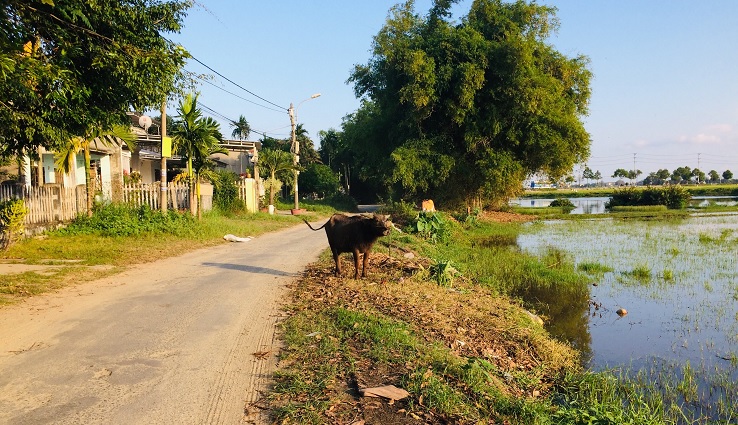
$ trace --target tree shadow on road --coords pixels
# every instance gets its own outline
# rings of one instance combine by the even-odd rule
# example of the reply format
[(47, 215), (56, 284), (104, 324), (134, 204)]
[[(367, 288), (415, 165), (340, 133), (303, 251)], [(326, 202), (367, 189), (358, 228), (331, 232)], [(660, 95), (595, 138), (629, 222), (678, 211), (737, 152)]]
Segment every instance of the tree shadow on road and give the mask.
[(216, 267), (225, 269), (234, 270), (252, 273), (262, 274), (266, 274), (278, 276), (293, 277), (297, 277), (299, 274), (285, 272), (285, 271), (255, 266), (240, 264), (218, 263), (209, 262), (205, 262), (201, 264), (209, 267)]

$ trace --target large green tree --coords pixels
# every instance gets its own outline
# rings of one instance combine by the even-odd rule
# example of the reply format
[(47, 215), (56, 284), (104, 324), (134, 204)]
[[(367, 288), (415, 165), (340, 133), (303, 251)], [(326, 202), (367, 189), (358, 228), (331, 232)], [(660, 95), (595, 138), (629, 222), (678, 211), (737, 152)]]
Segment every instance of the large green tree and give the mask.
[(339, 192), (340, 182), (337, 174), (331, 168), (324, 164), (312, 163), (307, 166), (306, 169), (299, 174), (299, 186), (302, 193), (314, 193), (321, 197), (329, 197)]
[(557, 26), (554, 8), (522, 1), (509, 3), (498, 0), (474, 0), (468, 13), (458, 24), (450, 20), (450, 10), (453, 0), (437, 0), (425, 18), (414, 13), (414, 2), (410, 1), (392, 8), (384, 26), (374, 38), (372, 56), (367, 64), (356, 66), (349, 79), (362, 103), (360, 110), (345, 119), (343, 133), (359, 160), (356, 164), (360, 178), (397, 197), (412, 198), (430, 196), (456, 203), (495, 204), (518, 191), (526, 175), (541, 172), (557, 179), (589, 156), (590, 138), (580, 119), (588, 112), (590, 74), (587, 57), (568, 58), (545, 42)]
[(677, 182), (688, 181), (693, 177), (692, 170), (689, 166), (683, 166), (681, 167), (677, 167), (672, 173), (671, 180)]
[(133, 0), (5, 0), (0, 10), (0, 122), (0, 155), (27, 154), (40, 146), (53, 149), (64, 146), (76, 137), (85, 137), (97, 128), (108, 131), (118, 124), (127, 125), (126, 111), (158, 107), (175, 86), (188, 52), (165, 38), (165, 34), (179, 32), (186, 11), (191, 5), (191, 1)]
[(346, 194), (350, 194), (351, 181), (352, 177), (352, 167), (355, 162), (352, 149), (345, 141), (343, 133), (332, 128), (328, 130), (319, 132), (320, 146), (318, 151), (322, 163), (328, 166), (337, 174)]

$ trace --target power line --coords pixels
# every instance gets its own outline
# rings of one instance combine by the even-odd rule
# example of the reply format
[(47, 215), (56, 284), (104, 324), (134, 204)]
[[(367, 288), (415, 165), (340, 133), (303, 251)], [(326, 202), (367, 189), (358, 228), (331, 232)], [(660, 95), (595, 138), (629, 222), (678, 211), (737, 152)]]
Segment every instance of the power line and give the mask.
[(210, 112), (211, 114), (216, 116), (219, 118), (226, 120), (230, 123), (236, 122), (236, 121), (218, 112), (207, 106), (201, 102), (198, 101), (198, 105)]
[[(226, 116), (221, 113), (214, 110), (201, 102), (198, 101), (198, 105), (207, 111), (209, 114), (227, 121), (231, 123), (237, 122), (236, 121)], [(264, 135), (268, 133), (251, 127), (251, 132)], [(282, 133), (278, 133), (277, 136), (286, 136), (289, 134)], [(284, 126), (280, 128), (285, 128)], [(288, 127), (290, 126), (285, 126)]]
[(238, 95), (219, 86), (207, 80), (203, 80), (204, 82), (209, 84), (214, 87), (225, 92), (245, 101), (269, 110), (281, 113), (284, 113), (284, 110), (280, 110), (276, 109), (263, 105), (257, 103)]
[(270, 101), (262, 97), (243, 87), (237, 83), (226, 77), (201, 61), (193, 56), (191, 58), (206, 68), (227, 81), (239, 88), (256, 97), (261, 100), (279, 108), (285, 111), (288, 109)]

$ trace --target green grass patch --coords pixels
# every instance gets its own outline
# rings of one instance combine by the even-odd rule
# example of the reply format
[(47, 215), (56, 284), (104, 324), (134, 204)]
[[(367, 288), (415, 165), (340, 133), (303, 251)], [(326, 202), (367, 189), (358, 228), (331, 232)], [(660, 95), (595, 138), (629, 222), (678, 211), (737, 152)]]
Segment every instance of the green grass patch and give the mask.
[(629, 271), (623, 272), (623, 275), (631, 278), (637, 281), (642, 283), (646, 283), (650, 282), (652, 275), (651, 268), (646, 265), (638, 265)]
[(657, 212), (666, 211), (669, 209), (664, 205), (644, 205), (640, 206), (615, 206), (611, 207), (611, 212)]
[(568, 216), (571, 211), (571, 209), (567, 207), (561, 207), (551, 206), (543, 208), (527, 207), (512, 207), (512, 211), (519, 214), (522, 214), (538, 216), (542, 218), (549, 218), (553, 217), (557, 218), (560, 216)]
[(578, 263), (577, 268), (578, 270), (586, 273), (592, 275), (601, 275), (609, 272), (613, 272), (615, 270), (611, 267), (600, 263), (590, 262)]

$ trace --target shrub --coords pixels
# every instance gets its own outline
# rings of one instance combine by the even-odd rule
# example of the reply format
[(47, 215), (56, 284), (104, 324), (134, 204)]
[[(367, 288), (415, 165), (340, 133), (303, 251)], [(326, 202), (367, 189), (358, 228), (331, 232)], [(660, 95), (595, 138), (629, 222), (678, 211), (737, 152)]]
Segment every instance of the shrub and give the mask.
[(381, 214), (386, 214), (390, 215), (393, 222), (398, 226), (402, 227), (415, 222), (417, 215), (417, 210), (414, 205), (401, 200), (398, 202), (390, 201), (384, 204), (377, 212)]
[(28, 211), (23, 200), (17, 199), (12, 199), (0, 202), (0, 249), (7, 250), (14, 241), (15, 238), (23, 233), (24, 229), (24, 221)]
[(65, 228), (58, 231), (63, 234), (94, 234), (102, 236), (128, 236), (151, 233), (188, 234), (194, 226), (194, 217), (187, 213), (179, 213), (175, 211), (162, 212), (153, 210), (148, 206), (134, 207), (122, 204), (109, 204), (95, 209), (92, 217), (81, 215)]
[(558, 197), (554, 201), (553, 200), (549, 206), (550, 207), (560, 207), (564, 209), (564, 211), (569, 212), (577, 207), (572, 203), (572, 201), (567, 198)]
[(213, 197), (213, 203), (215, 207), (222, 212), (227, 214), (245, 210), (245, 204), (238, 196), (238, 190), (236, 183), (238, 176), (233, 171), (219, 170), (212, 174), (211, 179), (214, 186)]
[(412, 232), (433, 243), (446, 241), (450, 235), (451, 230), (449, 224), (440, 214), (432, 212), (420, 212), (416, 219), (415, 225), (411, 227)]
[(453, 216), (456, 220), (462, 224), (467, 227), (474, 227), (478, 225), (479, 221), (478, 219), (481, 211), (478, 207), (473, 209), (468, 209), (461, 213), (454, 214)]
[(439, 261), (434, 262), (430, 267), (429, 271), (432, 279), (440, 286), (447, 287), (451, 287), (455, 277), (460, 276), (460, 274), (457, 269), (455, 269), (450, 261)]
[(691, 199), (691, 195), (689, 191), (683, 187), (678, 185), (671, 185), (673, 186), (668, 186), (661, 189), (664, 199), (664, 204), (670, 209), (682, 209), (686, 208), (689, 203)]
[(621, 189), (615, 189), (611, 196), (610, 200), (606, 204), (606, 209), (614, 206), (631, 206), (640, 205), (641, 199), (641, 192), (637, 190), (633, 187), (628, 187)]
[(691, 198), (690, 193), (683, 187), (679, 185), (672, 185), (658, 188), (650, 187), (640, 190), (633, 187), (621, 189), (616, 189), (613, 193), (610, 200), (606, 204), (606, 208), (610, 209), (613, 207), (630, 206), (664, 205), (669, 209), (681, 209), (686, 208)]
[(309, 164), (305, 170), (299, 174), (299, 182), (300, 188), (303, 193), (316, 193), (320, 198), (329, 197), (339, 192), (340, 184), (338, 175), (327, 166), (322, 164)]
[(358, 209), (357, 203), (355, 199), (348, 195), (339, 192), (328, 197), (324, 200), (327, 204), (338, 210), (345, 211), (357, 211)]

